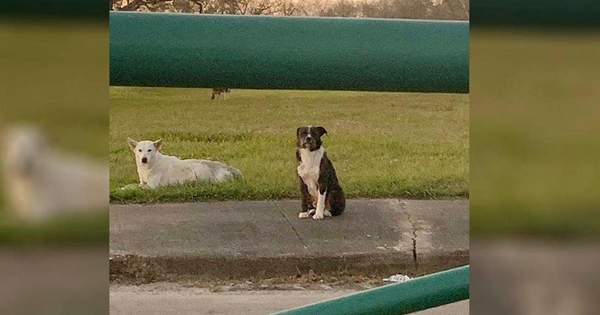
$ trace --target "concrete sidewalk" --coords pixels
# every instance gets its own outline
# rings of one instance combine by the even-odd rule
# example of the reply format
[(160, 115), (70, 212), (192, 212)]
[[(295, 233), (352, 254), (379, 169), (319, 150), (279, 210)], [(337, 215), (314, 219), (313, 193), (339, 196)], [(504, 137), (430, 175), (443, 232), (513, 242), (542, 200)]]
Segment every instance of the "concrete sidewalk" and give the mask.
[(298, 218), (299, 200), (269, 201), (190, 203), (137, 205), (112, 205), (110, 209), (110, 230), (111, 278), (146, 277), (172, 278), (179, 276), (222, 277), (265, 277), (293, 275), (311, 269), (317, 273), (344, 271), (374, 274), (423, 274), (468, 264), (469, 233), (468, 200), (421, 201), (413, 200), (381, 199), (371, 200), (347, 200), (347, 210), (340, 216), (319, 221)]

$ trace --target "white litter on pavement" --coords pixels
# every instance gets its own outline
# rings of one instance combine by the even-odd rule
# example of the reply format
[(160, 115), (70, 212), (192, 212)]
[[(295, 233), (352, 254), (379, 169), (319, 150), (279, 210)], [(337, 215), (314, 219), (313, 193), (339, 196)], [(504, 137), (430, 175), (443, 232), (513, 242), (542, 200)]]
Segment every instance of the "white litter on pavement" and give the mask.
[(383, 281), (386, 282), (396, 282), (394, 283), (405, 282), (410, 280), (412, 279), (408, 276), (400, 274), (396, 274), (394, 275), (393, 275), (388, 278), (384, 278)]

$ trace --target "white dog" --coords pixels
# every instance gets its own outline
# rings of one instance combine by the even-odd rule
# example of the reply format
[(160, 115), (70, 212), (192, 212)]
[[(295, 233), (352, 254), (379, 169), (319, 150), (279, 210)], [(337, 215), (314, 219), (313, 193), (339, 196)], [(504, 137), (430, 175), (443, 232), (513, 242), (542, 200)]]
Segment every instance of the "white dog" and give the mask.
[(52, 218), (62, 214), (71, 213), (99, 213), (107, 210), (109, 201), (109, 169), (107, 164), (98, 163), (87, 158), (59, 152), (50, 146), (41, 130), (32, 126), (18, 126), (5, 129), (2, 136), (2, 161), (5, 192), (10, 205), (16, 214), (21, 218), (36, 221)]
[(128, 138), (128, 143), (135, 154), (136, 164), (140, 182), (139, 186), (145, 188), (156, 188), (162, 186), (197, 181), (211, 183), (218, 183), (230, 180), (242, 178), (242, 174), (239, 170), (223, 163), (206, 160), (192, 159), (182, 160), (176, 157), (161, 154), (159, 150), (162, 144), (162, 140), (152, 141), (138, 141)]

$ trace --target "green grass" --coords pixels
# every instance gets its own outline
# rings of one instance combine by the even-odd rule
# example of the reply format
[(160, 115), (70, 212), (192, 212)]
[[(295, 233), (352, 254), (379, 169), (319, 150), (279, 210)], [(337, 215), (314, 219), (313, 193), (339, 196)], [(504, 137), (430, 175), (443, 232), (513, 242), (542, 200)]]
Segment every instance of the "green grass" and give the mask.
[[(336, 168), (341, 184), (349, 198), (401, 197), (430, 199), (441, 198), (468, 197), (469, 169), (469, 116), (468, 95), (443, 94), (342, 92), (334, 91), (277, 91), (233, 90), (230, 100), (211, 101), (209, 89), (139, 88), (111, 87), (110, 131), (111, 203), (130, 203), (180, 201), (281, 199), (299, 197), (298, 183), (295, 171), (295, 130), (302, 125), (322, 125), (330, 132), (324, 139), (324, 145)], [(244, 175), (244, 181), (216, 185), (188, 184), (152, 190), (118, 190), (122, 186), (138, 182), (133, 152), (125, 145), (128, 136), (138, 140), (164, 139), (162, 153), (183, 158), (210, 158), (230, 164), (240, 169)]]
[(28, 223), (17, 220), (4, 214), (0, 216), (0, 246), (47, 245), (77, 245), (106, 244), (109, 239), (109, 220), (108, 211), (97, 215), (85, 217), (65, 216), (56, 218), (46, 222), (40, 223)]
[(472, 133), (470, 218), (472, 235), (541, 235), (557, 237), (597, 236), (600, 229), (600, 196), (597, 192), (600, 182), (600, 170), (598, 164), (600, 153), (600, 87), (600, 63), (593, 62), (600, 54), (600, 45), (597, 34), (571, 33), (547, 33), (536, 31), (476, 30), (471, 32), (471, 105), (471, 129)]
[[(26, 123), (42, 127), (52, 146), (65, 151), (90, 157), (102, 163), (108, 164), (108, 118), (109, 98), (107, 93), (108, 75), (108, 29), (104, 23), (39, 21), (33, 23), (0, 21), (0, 42), (12, 44), (2, 46), (3, 68), (0, 83), (4, 92), (1, 97), (0, 128), (16, 123)], [(63, 217), (41, 224), (30, 224), (15, 220), (10, 205), (6, 204), (4, 181), (0, 181), (0, 245), (4, 246), (86, 244), (107, 244), (109, 237), (108, 204), (103, 214), (90, 218)]]
[(0, 22), (0, 42), (12, 43), (3, 47), (3, 72), (8, 75), (0, 75), (0, 84), (7, 93), (2, 94), (2, 113), (0, 117), (0, 127), (6, 124), (27, 122), (42, 127), (52, 144), (62, 149), (87, 155), (103, 162), (107, 162), (108, 121), (109, 99), (107, 94), (108, 74), (108, 30), (105, 24), (87, 23), (70, 24), (55, 22), (49, 23), (23, 23), (13, 24)]

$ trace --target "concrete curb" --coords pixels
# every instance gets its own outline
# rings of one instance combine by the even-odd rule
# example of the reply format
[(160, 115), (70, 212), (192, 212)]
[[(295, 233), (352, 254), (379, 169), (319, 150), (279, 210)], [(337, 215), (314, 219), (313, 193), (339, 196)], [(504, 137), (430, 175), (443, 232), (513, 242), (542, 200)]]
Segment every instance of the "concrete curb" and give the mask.
[(111, 205), (111, 246), (110, 281), (122, 283), (145, 283), (159, 281), (176, 281), (182, 279), (227, 279), (291, 277), (307, 273), (365, 275), (384, 277), (397, 273), (415, 276), (469, 264), (468, 221), (468, 200), (419, 201), (415, 200), (380, 199), (370, 200), (348, 200), (348, 210), (341, 216), (321, 221), (297, 219), (298, 200), (272, 201), (136, 205)]

